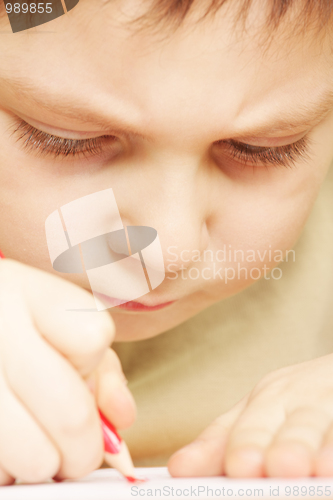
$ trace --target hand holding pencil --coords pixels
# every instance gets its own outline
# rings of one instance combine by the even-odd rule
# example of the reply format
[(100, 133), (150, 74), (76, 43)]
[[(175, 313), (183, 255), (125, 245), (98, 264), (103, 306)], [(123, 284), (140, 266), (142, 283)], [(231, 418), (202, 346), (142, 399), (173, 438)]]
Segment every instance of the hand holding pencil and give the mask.
[[(18, 478), (27, 482), (39, 482), (55, 476), (57, 480), (77, 478), (83, 476), (100, 466), (103, 458), (131, 481), (136, 480), (132, 461), (126, 446), (115, 429), (129, 427), (135, 419), (135, 403), (125, 383), (120, 363), (115, 353), (109, 348), (114, 336), (114, 325), (108, 312), (99, 313), (89, 312), (78, 314), (66, 312), (69, 297), (75, 296), (90, 310), (93, 299), (90, 293), (77, 286), (58, 277), (14, 261), (5, 259), (0, 261), (0, 474), (0, 485), (11, 484)], [(94, 386), (89, 389), (85, 379), (94, 380)]]

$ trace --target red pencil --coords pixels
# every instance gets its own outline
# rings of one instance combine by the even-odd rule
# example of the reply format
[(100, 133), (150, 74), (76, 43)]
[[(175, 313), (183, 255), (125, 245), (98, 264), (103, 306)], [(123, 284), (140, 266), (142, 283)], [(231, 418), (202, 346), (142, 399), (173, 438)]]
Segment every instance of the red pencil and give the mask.
[[(103, 436), (104, 442), (105, 460), (110, 466), (115, 468), (130, 482), (140, 482), (145, 480), (143, 479), (135, 478), (133, 462), (126, 444), (119, 435), (113, 425), (107, 419), (99, 409), (99, 412)], [(4, 259), (5, 258), (0, 249), (0, 258)]]

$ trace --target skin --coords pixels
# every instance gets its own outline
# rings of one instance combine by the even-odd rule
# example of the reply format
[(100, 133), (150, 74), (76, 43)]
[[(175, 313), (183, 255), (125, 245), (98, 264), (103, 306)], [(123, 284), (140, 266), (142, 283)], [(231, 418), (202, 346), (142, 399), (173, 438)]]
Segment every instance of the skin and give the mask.
[[(12, 296), (19, 289), (14, 327), (4, 321), (1, 328), (1, 340), (5, 348), (1, 357), (2, 377), (0, 436), (9, 436), (9, 422), (16, 419), (16, 428), (32, 438), (29, 445), (44, 462), (24, 461), (18, 447), (13, 452), (12, 441), (0, 451), (0, 483), (10, 484), (16, 476), (32, 482), (57, 474), (61, 477), (77, 477), (97, 467), (102, 457), (102, 444), (94, 401), (85, 384), (87, 378), (93, 381), (98, 405), (119, 428), (132, 424), (135, 414), (133, 399), (123, 383), (120, 365), (108, 347), (113, 339), (127, 341), (151, 337), (172, 328), (212, 304), (241, 291), (252, 283), (252, 279), (203, 279), (202, 269), (214, 263), (178, 260), (168, 269), (164, 283), (139, 301), (147, 305), (177, 301), (167, 308), (147, 313), (132, 313), (115, 308), (99, 315), (91, 314), (71, 325), (73, 320), (60, 313), (68, 293), (89, 303), (89, 282), (84, 275), (55, 275), (50, 262), (44, 234), (44, 221), (57, 207), (86, 195), (112, 186), (124, 225), (150, 225), (158, 230), (166, 263), (170, 264), (170, 246), (189, 253), (219, 250), (226, 244), (235, 249), (284, 252), (293, 247), (302, 230), (333, 158), (333, 111), (313, 120), (275, 130), (280, 118), (297, 117), (310, 101), (319, 109), (319, 94), (332, 88), (331, 52), (328, 39), (297, 36), (291, 42), (283, 25), (265, 51), (257, 39), (263, 13), (255, 4), (249, 16), (249, 32), (245, 35), (234, 29), (232, 10), (222, 11), (198, 24), (195, 13), (177, 32), (137, 30), (128, 21), (140, 13), (140, 1), (111, 2), (97, 9), (94, 2), (81, 0), (79, 6), (67, 15), (31, 31), (0, 37), (1, 66), (0, 95), (0, 189), (1, 209), (0, 232), (1, 250), (10, 260), (1, 263), (1, 318), (14, 308)], [(323, 455), (332, 457), (333, 449), (319, 446), (333, 419), (333, 407), (324, 396), (330, 387), (331, 356), (272, 373), (235, 407), (212, 424), (191, 448), (182, 450), (172, 457), (168, 466), (173, 476), (227, 474), (234, 477), (322, 475), (333, 472)], [(49, 134), (76, 139), (109, 135), (100, 156), (57, 158), (24, 148), (18, 134), (12, 134), (20, 118)], [(41, 359), (40, 373), (68, 389), (68, 398), (73, 400), (71, 415), (81, 415), (82, 430), (72, 443), (73, 424), (67, 422), (65, 398), (49, 402), (50, 414), (39, 409), (44, 397), (43, 386), (23, 383), (20, 373), (11, 368), (15, 358), (22, 323), (31, 332), (22, 338), (22, 359)], [(225, 141), (232, 139), (255, 146), (276, 147), (294, 143), (306, 135), (312, 141), (306, 157), (299, 157), (291, 167), (245, 163), (232, 157)], [(81, 112), (99, 114), (99, 120), (64, 116), (77, 101)], [(306, 402), (300, 395), (309, 378), (323, 390), (306, 391)], [(47, 351), (34, 345), (33, 336), (50, 344)], [(74, 336), (79, 328), (88, 330), (83, 342)], [(199, 269), (200, 279), (188, 279), (193, 267)], [(18, 92), (4, 80), (13, 79), (21, 85)], [(251, 271), (259, 262), (246, 262), (241, 265)], [(83, 447), (93, 459), (82, 463)], [(266, 260), (267, 271), (278, 263)], [(70, 335), (60, 334), (62, 320), (66, 330)], [(288, 407), (288, 417), (282, 416), (281, 408)], [(231, 268), (238, 262), (217, 265)], [(67, 358), (63, 367), (60, 354)], [(266, 429), (255, 433), (252, 427)], [(41, 106), (41, 98), (49, 107)]]

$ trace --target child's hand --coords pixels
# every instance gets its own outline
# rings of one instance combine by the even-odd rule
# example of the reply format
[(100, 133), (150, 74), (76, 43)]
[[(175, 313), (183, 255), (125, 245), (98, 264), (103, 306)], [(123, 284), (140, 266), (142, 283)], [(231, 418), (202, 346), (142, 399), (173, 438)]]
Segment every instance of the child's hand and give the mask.
[(225, 474), (231, 477), (256, 477), (269, 476), (276, 477), (333, 476), (333, 354), (308, 362), (278, 370), (268, 375), (255, 387), (253, 391), (229, 411), (218, 418), (191, 444), (174, 454), (169, 461), (169, 470), (173, 476), (212, 476)]
[[(101, 427), (96, 407), (96, 402), (105, 415), (119, 428), (129, 427), (135, 418), (135, 407), (133, 399), (125, 384), (119, 360), (109, 346), (114, 336), (114, 325), (108, 312), (73, 312), (65, 311), (74, 299), (88, 309), (96, 307), (90, 293), (62, 279), (11, 260), (1, 260), (0, 265), (0, 485), (9, 484), (16, 478), (31, 482), (38, 482), (57, 475), (58, 478), (75, 478), (90, 472), (101, 464), (103, 456), (103, 445)], [(95, 392), (95, 401), (91, 389)]]

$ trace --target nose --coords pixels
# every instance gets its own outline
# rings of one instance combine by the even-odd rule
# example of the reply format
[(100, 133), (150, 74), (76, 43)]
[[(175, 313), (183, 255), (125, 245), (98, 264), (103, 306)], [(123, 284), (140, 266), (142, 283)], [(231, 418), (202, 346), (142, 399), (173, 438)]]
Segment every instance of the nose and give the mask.
[(202, 254), (209, 244), (208, 221), (210, 213), (209, 184), (207, 169), (202, 169), (196, 158), (187, 158), (171, 157), (170, 155), (156, 161), (140, 167), (140, 177), (132, 173), (131, 179), (126, 180), (128, 188), (126, 204), (119, 203), (124, 225), (146, 225), (156, 229), (160, 240), (165, 261), (170, 258), (170, 251), (177, 255), (177, 259), (173, 257), (175, 269), (188, 266), (188, 259), (182, 263), (180, 253), (190, 255), (194, 252)]

